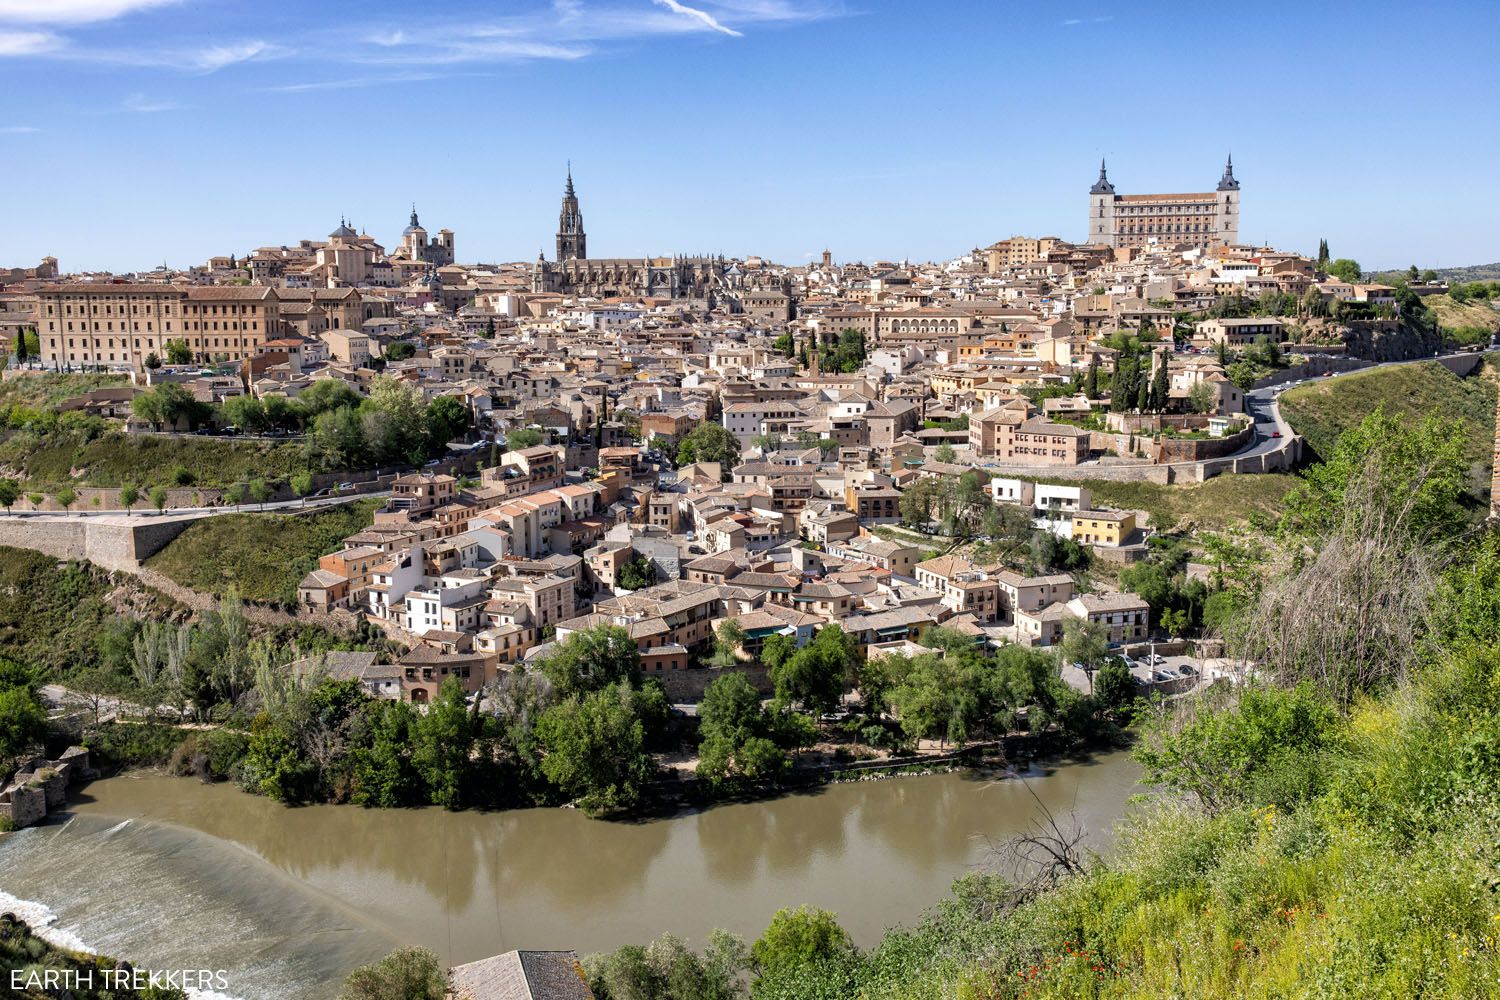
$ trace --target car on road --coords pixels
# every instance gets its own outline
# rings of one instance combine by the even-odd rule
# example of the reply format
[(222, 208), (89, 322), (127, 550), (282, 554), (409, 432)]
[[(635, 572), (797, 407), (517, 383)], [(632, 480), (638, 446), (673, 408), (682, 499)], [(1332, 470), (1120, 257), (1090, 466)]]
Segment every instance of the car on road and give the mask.
[(1280, 438), (1283, 436), (1281, 432), (1278, 430), (1271, 433), (1271, 438)]

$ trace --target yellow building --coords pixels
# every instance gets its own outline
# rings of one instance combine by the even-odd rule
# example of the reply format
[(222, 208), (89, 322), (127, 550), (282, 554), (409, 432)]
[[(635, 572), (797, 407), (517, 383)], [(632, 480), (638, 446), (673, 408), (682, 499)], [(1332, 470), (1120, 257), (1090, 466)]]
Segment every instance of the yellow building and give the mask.
[(1131, 512), (1117, 511), (1083, 510), (1074, 513), (1072, 517), (1072, 538), (1076, 543), (1113, 547), (1128, 544), (1136, 529), (1135, 513)]

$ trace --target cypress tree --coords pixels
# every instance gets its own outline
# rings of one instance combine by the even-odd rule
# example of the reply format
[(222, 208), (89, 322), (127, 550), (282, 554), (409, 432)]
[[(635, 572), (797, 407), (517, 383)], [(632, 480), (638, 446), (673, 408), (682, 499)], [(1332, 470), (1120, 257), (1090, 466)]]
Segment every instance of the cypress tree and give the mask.
[(1098, 361), (1097, 356), (1090, 364), (1084, 382), (1084, 395), (1091, 400), (1096, 400), (1099, 394), (1098, 377)]
[(1151, 409), (1157, 412), (1165, 411), (1169, 392), (1169, 376), (1166, 356), (1162, 355), (1154, 373), (1151, 384), (1149, 404)]

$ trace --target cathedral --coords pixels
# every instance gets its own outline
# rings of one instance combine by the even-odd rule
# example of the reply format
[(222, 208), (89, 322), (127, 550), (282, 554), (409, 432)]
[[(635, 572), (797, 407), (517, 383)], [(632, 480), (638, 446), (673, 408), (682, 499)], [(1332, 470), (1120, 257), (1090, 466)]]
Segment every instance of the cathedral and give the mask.
[(569, 168), (561, 206), (556, 242), (556, 261), (548, 262), (540, 253), (533, 267), (531, 290), (581, 296), (606, 297), (654, 296), (712, 300), (727, 287), (725, 278), (730, 266), (722, 256), (680, 256), (649, 258), (612, 258), (592, 259), (588, 257), (586, 234), (578, 199)]

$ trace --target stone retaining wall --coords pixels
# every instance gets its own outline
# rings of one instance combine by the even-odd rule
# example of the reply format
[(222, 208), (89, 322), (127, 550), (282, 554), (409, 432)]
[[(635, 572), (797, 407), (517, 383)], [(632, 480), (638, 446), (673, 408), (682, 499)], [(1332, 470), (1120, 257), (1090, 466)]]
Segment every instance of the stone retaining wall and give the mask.
[(65, 807), (69, 786), (94, 776), (88, 750), (75, 745), (54, 761), (39, 758), (24, 764), (0, 795), (0, 818), (6, 818), (17, 829), (42, 822), (50, 812), (55, 812)]

